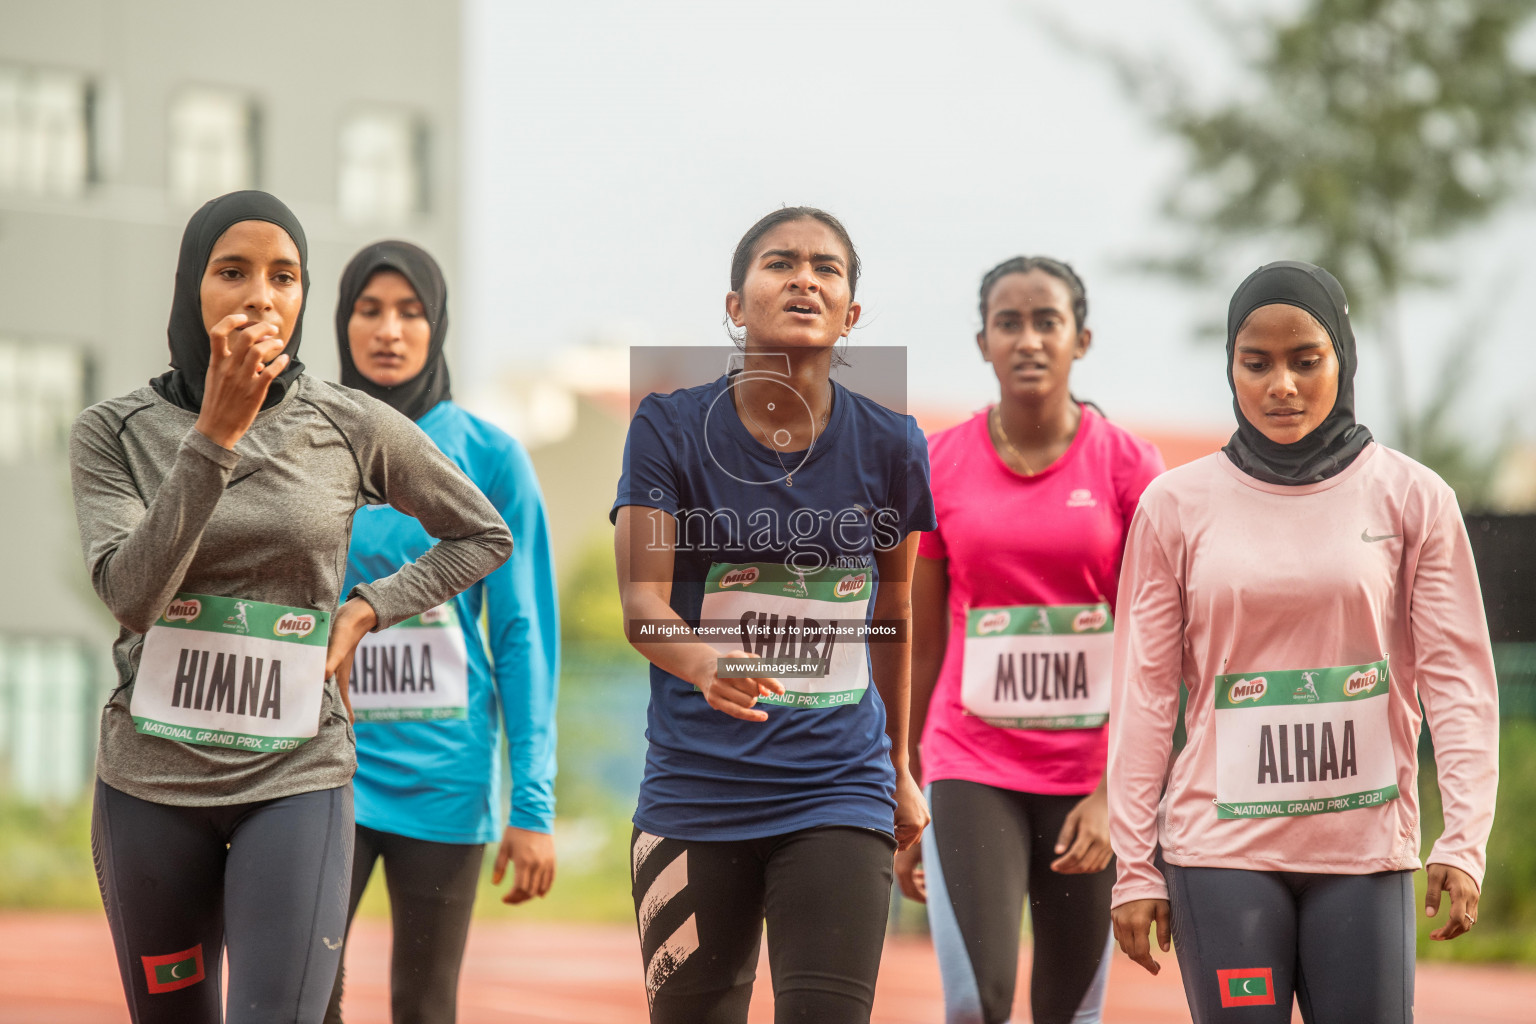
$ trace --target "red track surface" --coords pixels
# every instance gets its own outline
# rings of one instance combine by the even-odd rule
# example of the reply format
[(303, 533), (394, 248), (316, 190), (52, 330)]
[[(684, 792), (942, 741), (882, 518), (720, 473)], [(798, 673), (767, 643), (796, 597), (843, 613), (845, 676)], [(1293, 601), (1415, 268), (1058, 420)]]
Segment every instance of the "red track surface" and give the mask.
[[(644, 1024), (646, 1017), (637, 946), (632, 930), (622, 926), (481, 924), (472, 931), (462, 982), (459, 1018), (460, 1024)], [(99, 914), (15, 914), (0, 916), (0, 1024), (128, 1024), (106, 923)], [(1422, 1024), (1511, 1024), (1536, 1020), (1536, 972), (1512, 969), (1419, 965), (1416, 1020)], [(874, 1017), (875, 1024), (941, 1024), (943, 1016), (937, 967), (926, 940), (895, 939), (886, 946)], [(1174, 959), (1169, 955), (1156, 979), (1118, 956), (1111, 973), (1106, 1024), (1170, 1024), (1188, 1021)], [(347, 1024), (388, 1024), (388, 936), (385, 922), (361, 918), (355, 926), (348, 964)], [(761, 966), (751, 1024), (772, 1024), (772, 1008), (765, 963)], [(1027, 1021), (1027, 999), (1022, 999), (1016, 1021)], [(1021, 971), (1020, 993), (1027, 991), (1027, 964)]]

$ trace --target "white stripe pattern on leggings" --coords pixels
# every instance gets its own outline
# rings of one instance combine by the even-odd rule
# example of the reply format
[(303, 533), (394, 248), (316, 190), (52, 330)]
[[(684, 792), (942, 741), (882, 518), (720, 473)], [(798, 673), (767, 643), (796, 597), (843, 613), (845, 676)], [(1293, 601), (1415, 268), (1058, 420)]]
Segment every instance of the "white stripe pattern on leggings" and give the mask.
[(648, 857), (662, 841), (662, 837), (641, 832), (634, 841), (632, 851), (632, 882), (637, 881), (640, 868)]
[[(656, 991), (678, 970), (699, 947), (696, 915), (690, 914), (652, 953), (644, 971), (648, 1000), (653, 1002)], [(677, 896), (686, 888), (688, 881), (687, 849), (683, 849), (655, 877), (640, 900), (637, 911), (637, 919), (642, 947), (648, 946), (649, 933), (658, 915)], [(642, 865), (661, 843), (661, 838), (642, 833), (635, 839), (632, 868), (636, 879)]]
[(683, 964), (699, 947), (696, 916), (691, 914), (654, 953), (646, 969), (646, 981), (648, 1000), (652, 1002), (657, 991)]

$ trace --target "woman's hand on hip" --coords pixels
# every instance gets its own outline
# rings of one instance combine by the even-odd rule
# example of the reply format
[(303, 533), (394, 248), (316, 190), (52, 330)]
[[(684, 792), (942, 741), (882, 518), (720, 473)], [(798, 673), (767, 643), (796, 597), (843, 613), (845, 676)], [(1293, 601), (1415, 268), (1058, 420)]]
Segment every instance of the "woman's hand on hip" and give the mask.
[(371, 605), (362, 598), (354, 597), (346, 601), (333, 617), (328, 640), (325, 677), (336, 676), (339, 690), (350, 720), (355, 721), (349, 694), (350, 671), (355, 650), (361, 639), (377, 625), (377, 616)]
[(244, 314), (232, 314), (219, 321), (209, 332), (210, 358), (196, 429), (212, 442), (231, 450), (250, 427), (261, 408), (271, 384), (289, 363), (289, 357), (281, 352), (287, 343), (280, 338), (276, 325), (260, 321), (254, 323)]

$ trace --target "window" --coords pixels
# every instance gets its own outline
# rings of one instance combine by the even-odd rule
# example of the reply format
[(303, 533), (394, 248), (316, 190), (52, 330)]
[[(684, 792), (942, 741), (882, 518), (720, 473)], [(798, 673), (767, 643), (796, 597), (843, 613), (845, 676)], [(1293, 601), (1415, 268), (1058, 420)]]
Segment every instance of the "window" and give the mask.
[(339, 140), (338, 204), (342, 217), (351, 223), (396, 224), (426, 209), (427, 188), (426, 161), (427, 150), (425, 125), (416, 116), (403, 111), (371, 110), (354, 113), (343, 122)]
[(66, 453), (70, 424), (87, 402), (87, 362), (82, 350), (62, 343), (28, 343), (0, 337), (0, 465)]
[(250, 98), (231, 90), (196, 86), (182, 91), (172, 101), (169, 129), (169, 178), (172, 195), (181, 202), (196, 204), (232, 191), (256, 187), (258, 179), (258, 152), (259, 116)]
[(24, 637), (0, 633), (0, 778), (7, 782), (4, 795), (31, 803), (63, 803), (80, 798), (92, 785), (97, 726), (104, 694), (89, 647), (68, 638)]
[(92, 83), (83, 76), (68, 72), (34, 69), (0, 63), (0, 189), (44, 195), (71, 196), (80, 194), (94, 178), (92, 124), (96, 94)]

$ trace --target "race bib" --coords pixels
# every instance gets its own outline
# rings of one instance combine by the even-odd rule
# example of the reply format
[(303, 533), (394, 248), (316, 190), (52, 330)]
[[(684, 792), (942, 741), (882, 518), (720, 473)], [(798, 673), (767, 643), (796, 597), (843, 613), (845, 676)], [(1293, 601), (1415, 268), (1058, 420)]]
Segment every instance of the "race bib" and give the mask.
[(188, 743), (262, 752), (285, 752), (296, 748), (317, 734), (324, 689), (329, 614), (242, 599), (179, 593), (146, 634), (129, 709), (139, 733)]
[(1398, 796), (1396, 765), (1388, 719), (1389, 675), (1387, 659), (1373, 664), (1305, 670), (1222, 675), (1215, 678), (1218, 818), (1224, 819), (1289, 816), (1336, 812), (1381, 804)]
[(962, 665), (962, 704), (964, 712), (996, 727), (1019, 729), (1083, 729), (1101, 726), (1108, 720), (1113, 646), (1113, 622), (1107, 603), (1091, 605), (1023, 606), (968, 609)]
[(352, 707), (357, 721), (392, 722), (430, 721), (467, 718), (468, 666), (466, 638), (452, 603), (445, 603), (382, 631), (367, 634), (355, 650), (349, 686)]
[(785, 687), (785, 694), (759, 697), (759, 703), (799, 708), (823, 708), (859, 703), (869, 683), (865, 630), (868, 602), (874, 588), (872, 570), (827, 570), (810, 575), (777, 563), (714, 564), (708, 577), (700, 617), (702, 621), (729, 624), (729, 635), (706, 634), (707, 642), (722, 654), (741, 649), (761, 656), (765, 663), (755, 674), (778, 679)]

